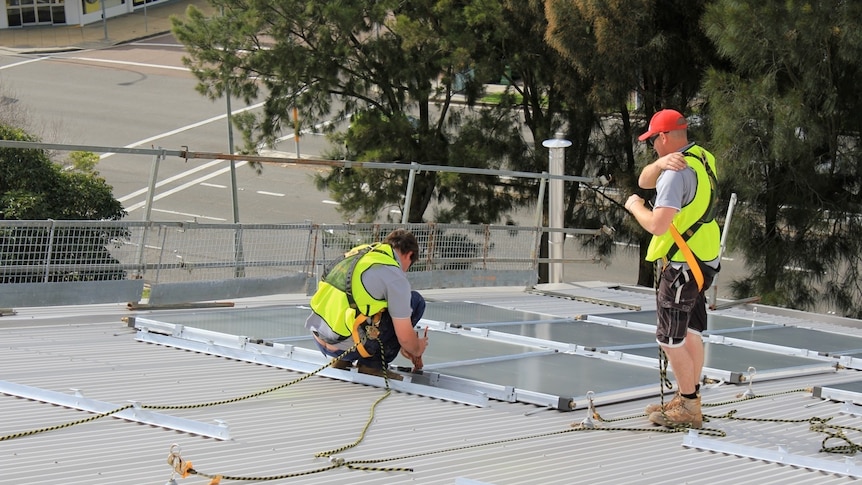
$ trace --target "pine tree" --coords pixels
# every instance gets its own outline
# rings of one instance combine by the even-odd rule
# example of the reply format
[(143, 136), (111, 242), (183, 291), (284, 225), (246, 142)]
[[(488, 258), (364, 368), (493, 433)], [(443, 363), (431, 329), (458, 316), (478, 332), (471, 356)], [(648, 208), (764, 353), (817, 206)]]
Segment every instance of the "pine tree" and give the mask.
[(860, 275), (862, 213), (860, 135), (862, 124), (862, 96), (858, 87), (862, 65), (862, 3), (842, 0), (744, 2), (721, 0), (708, 7), (703, 23), (706, 32), (730, 65), (710, 71), (703, 94), (708, 100), (718, 158), (731, 186), (739, 193), (741, 203), (733, 224), (731, 245), (744, 254), (751, 275), (733, 284), (737, 297), (759, 295), (767, 303), (808, 310), (823, 300), (845, 315), (862, 317), (862, 281)]

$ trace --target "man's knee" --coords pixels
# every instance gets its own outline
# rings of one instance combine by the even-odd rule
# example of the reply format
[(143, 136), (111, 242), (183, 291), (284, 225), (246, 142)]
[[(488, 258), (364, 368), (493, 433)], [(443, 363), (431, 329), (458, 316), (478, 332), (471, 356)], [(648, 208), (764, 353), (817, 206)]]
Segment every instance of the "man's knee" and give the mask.
[(411, 319), (413, 326), (417, 325), (419, 321), (422, 317), (426, 307), (426, 303), (424, 299), (421, 294), (416, 291), (411, 291), (411, 308), (412, 310)]

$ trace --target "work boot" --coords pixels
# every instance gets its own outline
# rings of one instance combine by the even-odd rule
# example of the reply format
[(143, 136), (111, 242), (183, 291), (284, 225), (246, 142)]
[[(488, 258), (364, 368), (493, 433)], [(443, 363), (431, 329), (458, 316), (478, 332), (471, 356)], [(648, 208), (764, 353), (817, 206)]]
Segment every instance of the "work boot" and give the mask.
[(335, 369), (344, 370), (350, 370), (354, 364), (350, 361), (348, 361), (339, 359), (335, 359), (331, 364), (331, 368)]
[(644, 413), (647, 415), (653, 414), (652, 413), (661, 411), (662, 409), (666, 410), (666, 411), (677, 407), (682, 404), (681, 398), (682, 399), (681, 395), (677, 392), (671, 400), (663, 404), (663, 408), (661, 403), (657, 403), (649, 404), (645, 409)]
[(387, 378), (391, 380), (403, 381), (403, 376), (391, 370), (384, 371), (383, 369), (359, 364), (358, 367), (358, 371), (364, 374)]
[(672, 409), (666, 409), (663, 411), (657, 411), (650, 414), (649, 419), (652, 422), (669, 428), (684, 427), (701, 428), (703, 419), (701, 409), (701, 400), (700, 396), (694, 399), (690, 399), (680, 396), (680, 404)]

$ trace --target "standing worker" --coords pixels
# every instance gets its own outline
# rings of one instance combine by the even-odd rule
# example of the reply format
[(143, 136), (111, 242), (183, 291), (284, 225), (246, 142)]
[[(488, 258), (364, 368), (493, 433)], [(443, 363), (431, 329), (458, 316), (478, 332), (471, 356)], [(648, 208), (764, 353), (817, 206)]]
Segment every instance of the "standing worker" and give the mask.
[(666, 355), (677, 382), (677, 395), (666, 404), (652, 404), (645, 409), (651, 422), (669, 427), (688, 426), (698, 428), (702, 426), (701, 400), (699, 392), (704, 360), (704, 349), (701, 335), (707, 326), (706, 302), (705, 293), (719, 269), (720, 229), (715, 219), (717, 194), (715, 157), (703, 148), (688, 141), (686, 118), (677, 111), (665, 108), (652, 117), (647, 131), (638, 138), (653, 147), (659, 158), (643, 168), (638, 181), (640, 188), (656, 190), (656, 198), (651, 211), (640, 196), (633, 194), (626, 200), (625, 207), (643, 228), (653, 235), (645, 259), (661, 265), (657, 298), (657, 319), (656, 340)]
[(413, 234), (403, 229), (396, 229), (387, 236), (384, 242), (357, 246), (349, 251), (324, 274), (317, 290), (311, 300), (312, 313), (307, 319), (305, 326), (310, 329), (318, 346), (324, 355), (335, 358), (332, 368), (349, 369), (355, 361), (359, 372), (399, 380), (404, 378), (398, 374), (388, 370), (388, 364), (396, 358), (399, 351), (413, 362), (415, 371), (422, 368), (422, 357), (428, 342), (427, 336), (419, 337), (414, 329), (424, 313), (425, 299), (417, 292), (412, 290), (405, 273), (418, 258), (419, 252), (418, 242)]

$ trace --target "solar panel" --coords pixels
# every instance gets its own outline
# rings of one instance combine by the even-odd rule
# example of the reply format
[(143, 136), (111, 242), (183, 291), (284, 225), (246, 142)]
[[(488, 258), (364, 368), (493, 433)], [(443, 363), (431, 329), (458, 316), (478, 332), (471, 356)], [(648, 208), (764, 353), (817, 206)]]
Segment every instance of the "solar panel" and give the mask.
[[(527, 402), (563, 410), (585, 407), (588, 394), (608, 403), (659, 394), (658, 347), (654, 339), (655, 312), (647, 311), (620, 312), (575, 319), (474, 303), (429, 301), (421, 326), (428, 326), (430, 344), (424, 356), (425, 367), (421, 375), (408, 373), (411, 363), (401, 356), (393, 362), (408, 378), (402, 388), (421, 394), (429, 388), (503, 400)], [(741, 317), (709, 313), (709, 331), (705, 336), (705, 377), (732, 383), (791, 376), (835, 371), (835, 359), (827, 354), (862, 351), (862, 339), (786, 325), (755, 313)], [(302, 304), (259, 308), (210, 309), (159, 314), (158, 320), (149, 317), (134, 325), (145, 332), (155, 329), (172, 336), (159, 338), (160, 344), (173, 339), (203, 341), (208, 352), (236, 357), (247, 351), (249, 360), (290, 367), (293, 360), (302, 371), (327, 363), (303, 325), (310, 309)], [(353, 379), (352, 373), (334, 372), (325, 375)], [(801, 350), (799, 346), (818, 349), (818, 354)]]
[(484, 323), (535, 322), (550, 320), (558, 320), (558, 318), (527, 311), (514, 310), (469, 302), (439, 302), (427, 301), (423, 319), (455, 324), (466, 325)]

